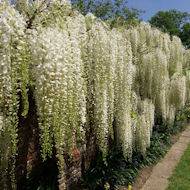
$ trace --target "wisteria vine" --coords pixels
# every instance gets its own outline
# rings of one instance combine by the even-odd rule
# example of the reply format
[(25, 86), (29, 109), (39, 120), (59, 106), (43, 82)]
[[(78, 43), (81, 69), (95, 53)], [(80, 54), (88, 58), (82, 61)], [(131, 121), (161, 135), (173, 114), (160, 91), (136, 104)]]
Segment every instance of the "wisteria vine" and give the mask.
[[(19, 105), (22, 104), (22, 116), (27, 117), (29, 107), (28, 96), (28, 89), (31, 84), (34, 88), (34, 95), (37, 108), (38, 122), (40, 129), (40, 138), (41, 150), (43, 161), (52, 156), (54, 144), (59, 162), (60, 172), (64, 175), (62, 164), (65, 154), (69, 154), (72, 159), (72, 150), (76, 147), (80, 148), (81, 144), (85, 144), (85, 134), (90, 128), (95, 134), (96, 142), (106, 163), (106, 156), (110, 139), (122, 147), (124, 157), (130, 161), (134, 148), (144, 154), (150, 145), (150, 139), (155, 118), (161, 117), (165, 122), (174, 123), (176, 110), (184, 105), (186, 100), (190, 98), (190, 51), (183, 47), (179, 38), (170, 39), (169, 35), (161, 32), (157, 29), (152, 29), (148, 23), (142, 23), (131, 29), (119, 28), (112, 29), (105, 23), (90, 14), (84, 17), (77, 12), (71, 10), (70, 6), (60, 1), (55, 1), (43, 12), (44, 6), (35, 3), (29, 18), (20, 9), (20, 3), (15, 7), (3, 2), (0, 3), (0, 168), (2, 172), (0, 182), (4, 184), (3, 188), (6, 189), (6, 176), (10, 173), (13, 184), (15, 180), (14, 175), (15, 157), (17, 153), (18, 132), (18, 113)], [(59, 14), (59, 5), (67, 10), (67, 14)], [(40, 7), (39, 15), (33, 18), (31, 15)], [(26, 8), (32, 4), (24, 4)], [(13, 167), (9, 170), (10, 162)]]

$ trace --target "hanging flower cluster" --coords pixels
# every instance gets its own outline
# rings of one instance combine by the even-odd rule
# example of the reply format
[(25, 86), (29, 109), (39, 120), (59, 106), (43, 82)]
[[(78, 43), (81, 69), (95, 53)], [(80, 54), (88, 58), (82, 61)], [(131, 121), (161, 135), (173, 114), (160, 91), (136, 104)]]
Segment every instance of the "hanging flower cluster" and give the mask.
[(184, 50), (183, 53), (184, 57), (183, 64), (183, 69), (189, 70), (190, 68), (190, 50)]
[[(100, 21), (92, 24), (91, 28), (88, 32), (88, 45), (87, 43), (88, 50), (87, 54), (88, 58), (86, 61), (86, 67), (87, 81), (88, 85), (87, 87), (88, 97), (87, 97), (90, 101), (89, 107), (87, 108), (90, 115), (91, 115), (89, 119), (89, 124), (91, 123), (97, 135), (97, 142), (101, 151), (103, 152), (104, 158), (108, 147), (108, 132), (113, 133), (112, 127), (113, 117), (113, 102), (114, 96), (113, 87), (114, 69), (115, 59), (111, 60), (111, 57), (109, 57), (111, 49), (111, 43), (112, 39), (104, 25)], [(94, 19), (91, 15), (88, 15), (87, 22)]]
[(115, 109), (115, 116), (114, 114), (115, 121), (115, 125), (117, 133), (118, 142), (121, 143), (123, 149), (123, 153), (125, 158), (131, 158), (132, 154), (132, 138), (131, 117), (131, 105), (130, 101), (132, 84), (133, 79), (132, 74), (133, 74), (132, 57), (131, 45), (130, 44), (127, 40), (123, 38), (122, 32), (120, 32), (117, 36), (117, 44), (118, 48), (117, 53), (117, 60), (115, 68), (115, 72), (116, 76), (115, 81), (115, 103), (114, 101)]
[[(26, 40), (24, 37), (24, 31), (25, 23), (22, 17), (16, 10), (5, 3), (0, 3), (0, 118), (1, 122), (0, 126), (0, 169), (2, 178), (0, 181), (5, 181), (7, 175), (11, 175), (11, 180), (14, 181), (14, 170), (15, 158), (17, 151), (17, 134), (18, 116), (17, 116), (19, 105), (19, 97), (18, 95), (21, 90), (22, 99), (27, 99), (26, 90), (26, 83), (27, 82), (23, 83), (23, 78), (25, 75), (27, 70), (26, 65), (22, 66), (25, 61), (25, 49)], [(8, 162), (13, 166), (8, 174)], [(24, 105), (26, 115), (27, 109)]]
[[(185, 86), (184, 82), (185, 80), (183, 77), (183, 82), (181, 81), (182, 86), (179, 85), (175, 87), (178, 92), (176, 96), (178, 103), (170, 101), (171, 97), (172, 91), (174, 87), (172, 87), (174, 78), (173, 76), (177, 71), (181, 76), (183, 72), (182, 67), (186, 68), (189, 63), (188, 58), (188, 51), (184, 49), (179, 38), (175, 37), (171, 40), (168, 34), (165, 34), (156, 29), (151, 29), (150, 25), (146, 23), (142, 23), (137, 27), (129, 31), (130, 40), (132, 45), (133, 57), (133, 62), (136, 66), (136, 78), (134, 88), (137, 94), (143, 98), (148, 98), (152, 100), (155, 107), (155, 111), (157, 115), (162, 117), (165, 121), (169, 120), (169, 121), (173, 122), (175, 115), (175, 108), (184, 105), (185, 93)], [(176, 105), (181, 101), (181, 102), (178, 106)]]
[(152, 132), (152, 128), (154, 124), (154, 117), (155, 107), (152, 103), (150, 99), (146, 99), (143, 101), (141, 101), (140, 106), (140, 112), (139, 117), (137, 121), (136, 128), (136, 134), (135, 139), (136, 137), (136, 146), (137, 150), (145, 154), (146, 150), (146, 148), (150, 146), (150, 139)]
[(182, 75), (181, 74), (176, 72), (176, 74), (175, 72), (171, 79), (170, 90), (171, 88), (170, 93), (170, 97), (169, 99), (171, 104), (177, 109), (183, 106), (184, 106), (185, 102), (186, 84), (186, 77)]
[(115, 122), (114, 126), (117, 132), (118, 143), (122, 145), (125, 157), (131, 157), (132, 151), (132, 138), (131, 125), (130, 110), (131, 112), (130, 98), (132, 82), (132, 75), (133, 71), (131, 45), (124, 37), (121, 31), (108, 29), (108, 27), (101, 22), (97, 20), (91, 15), (87, 15), (86, 20), (88, 32), (87, 54), (88, 58), (86, 59), (87, 87), (87, 98), (90, 102), (90, 105), (87, 101), (87, 107), (89, 118), (89, 124), (93, 126), (97, 136), (97, 143), (105, 158), (108, 145), (109, 138), (113, 137), (113, 121)]
[(63, 150), (70, 152), (79, 140), (83, 139), (83, 128), (85, 121), (86, 109), (84, 79), (82, 78), (83, 72), (83, 63), (81, 57), (80, 43), (78, 39), (78, 28), (70, 21), (69, 24), (65, 23), (62, 30), (58, 28), (50, 28), (42, 29), (36, 34), (31, 35), (32, 58), (33, 64), (32, 66), (33, 70), (32, 74), (35, 84), (35, 96), (39, 118), (39, 124), (41, 131), (41, 142), (43, 159), (45, 160), (47, 155), (51, 156), (52, 153), (53, 141), (60, 156), (63, 154)]
[(180, 39), (178, 37), (174, 36), (171, 42), (170, 47), (170, 53), (169, 70), (170, 76), (171, 76), (176, 72), (182, 73), (180, 72), (182, 72), (183, 60), (183, 50), (184, 48), (182, 44)]

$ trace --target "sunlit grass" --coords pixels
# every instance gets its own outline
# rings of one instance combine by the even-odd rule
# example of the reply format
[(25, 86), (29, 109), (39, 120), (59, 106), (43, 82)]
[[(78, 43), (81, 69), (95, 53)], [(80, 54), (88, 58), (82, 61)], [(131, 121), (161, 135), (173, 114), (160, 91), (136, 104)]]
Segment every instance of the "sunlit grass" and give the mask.
[(182, 157), (173, 174), (170, 178), (170, 184), (167, 190), (190, 190), (190, 144), (189, 144), (187, 149)]

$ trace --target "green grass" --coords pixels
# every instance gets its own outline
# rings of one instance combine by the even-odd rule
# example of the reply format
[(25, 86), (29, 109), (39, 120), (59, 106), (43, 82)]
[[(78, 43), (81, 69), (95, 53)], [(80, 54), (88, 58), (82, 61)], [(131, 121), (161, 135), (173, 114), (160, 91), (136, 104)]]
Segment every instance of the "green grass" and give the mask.
[(169, 186), (167, 190), (190, 190), (190, 142), (188, 146), (188, 147), (181, 159), (176, 168), (173, 174), (170, 178), (170, 182)]

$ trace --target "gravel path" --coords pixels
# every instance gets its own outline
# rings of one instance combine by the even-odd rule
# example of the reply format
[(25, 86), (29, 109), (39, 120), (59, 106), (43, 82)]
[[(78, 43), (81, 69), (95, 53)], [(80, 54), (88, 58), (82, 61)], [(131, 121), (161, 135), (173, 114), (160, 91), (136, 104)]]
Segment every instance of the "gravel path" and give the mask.
[(152, 173), (149, 178), (146, 182), (141, 189), (142, 190), (166, 190), (169, 184), (169, 177), (172, 175), (173, 171), (177, 165), (180, 160), (181, 156), (185, 153), (184, 152), (187, 148), (188, 144), (190, 141), (190, 125), (188, 125), (185, 130), (186, 131), (183, 131), (178, 141), (174, 144), (166, 155), (153, 169)]

